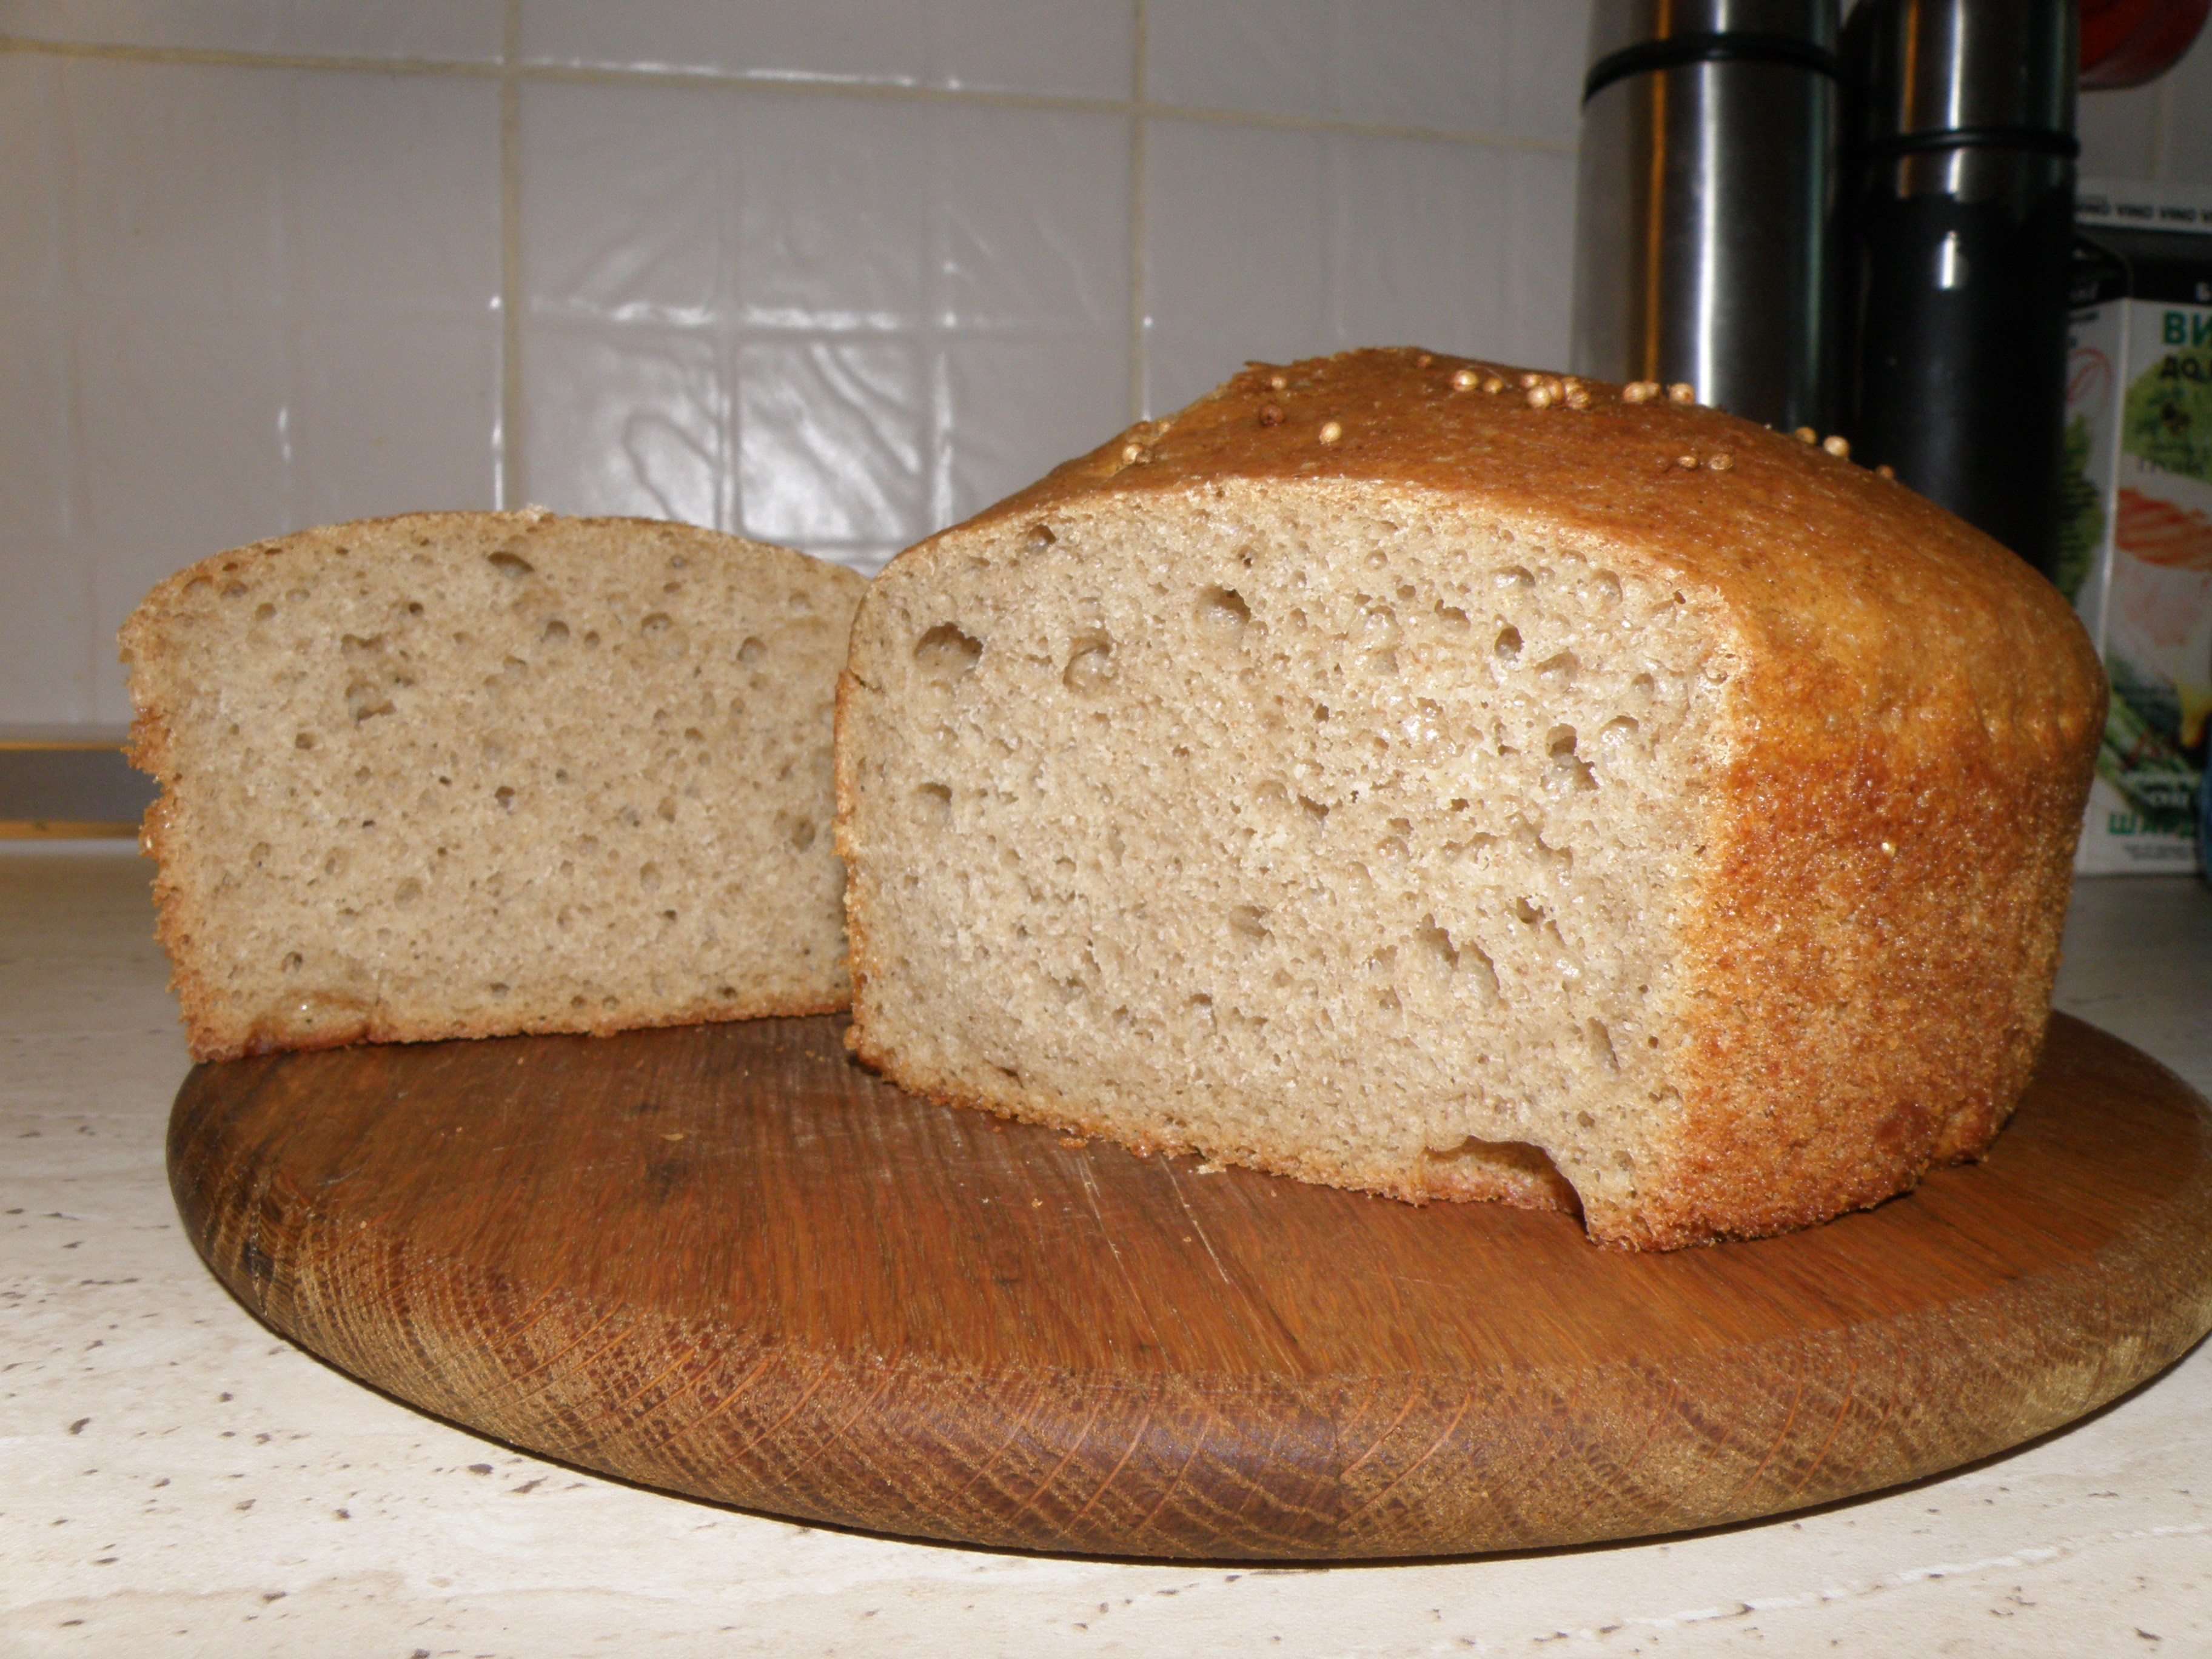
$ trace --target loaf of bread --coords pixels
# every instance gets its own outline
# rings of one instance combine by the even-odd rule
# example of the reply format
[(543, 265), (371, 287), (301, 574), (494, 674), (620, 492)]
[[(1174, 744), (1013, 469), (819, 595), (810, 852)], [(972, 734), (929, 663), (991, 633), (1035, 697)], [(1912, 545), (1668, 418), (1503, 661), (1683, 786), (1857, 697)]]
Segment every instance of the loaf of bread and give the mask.
[(1174, 418), (1146, 424), (892, 562), (861, 603), (839, 700), (838, 838), (848, 866), (855, 1051), (910, 1091), (1077, 1132), (1407, 1199), (1477, 1198), (1577, 1208), (1595, 1240), (1649, 1249), (1776, 1232), (1873, 1204), (1988, 1145), (2021, 1092), (2038, 1052), (2105, 687), (2090, 645), (2059, 595), (2019, 559), (1905, 488), (1833, 452), (1668, 395), (1391, 349), (1247, 371)]
[(831, 850), (831, 707), (862, 577), (792, 551), (671, 523), (562, 518), (537, 511), (418, 514), (309, 531), (214, 556), (160, 584), (121, 633), (134, 707), (133, 759), (163, 786), (143, 835), (159, 865), (160, 927), (197, 1060), (352, 1042), (624, 1028), (842, 1008), (848, 994), (842, 922), (842, 869)]

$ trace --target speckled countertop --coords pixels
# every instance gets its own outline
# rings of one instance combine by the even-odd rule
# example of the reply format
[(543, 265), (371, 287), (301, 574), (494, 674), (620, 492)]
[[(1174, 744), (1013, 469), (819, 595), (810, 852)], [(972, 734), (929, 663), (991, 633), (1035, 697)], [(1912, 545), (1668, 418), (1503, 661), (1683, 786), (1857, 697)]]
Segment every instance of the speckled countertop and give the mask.
[[(255, 1322), (208, 1275), (179, 1229), (162, 1170), (165, 1118), (187, 1064), (151, 929), (147, 866), (127, 850), (33, 849), (0, 849), (0, 1654), (294, 1656), (817, 1655), (1407, 1655), (1431, 1653), (2212, 1655), (2212, 1349), (2203, 1346), (2136, 1393), (2066, 1431), (1948, 1478), (1778, 1521), (1630, 1545), (1428, 1564), (1281, 1570), (1142, 1565), (1001, 1555), (817, 1529), (642, 1491), (528, 1457), (424, 1417), (332, 1371)], [(2087, 881), (2075, 899), (2057, 1004), (2136, 1042), (2203, 1090), (2212, 1090), (2212, 893), (2191, 879)]]

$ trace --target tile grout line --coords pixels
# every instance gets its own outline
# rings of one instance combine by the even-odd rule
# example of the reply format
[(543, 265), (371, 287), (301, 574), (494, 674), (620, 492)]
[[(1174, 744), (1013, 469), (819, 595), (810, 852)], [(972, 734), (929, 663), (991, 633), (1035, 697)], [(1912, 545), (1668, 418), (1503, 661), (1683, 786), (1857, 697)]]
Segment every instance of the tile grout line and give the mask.
[(1024, 93), (896, 84), (808, 76), (777, 76), (706, 71), (621, 69), (551, 64), (495, 64), (416, 58), (370, 58), (43, 41), (0, 35), (0, 55), (15, 53), (106, 61), (557, 83), (740, 89), (772, 96), (826, 97), (1121, 115), (1127, 118), (1470, 146), (1514, 152), (1572, 155), (1575, 144), (1486, 131), (1369, 122), (1262, 111), (1242, 111), (1061, 94)]
[(520, 254), (520, 167), (519, 120), (520, 83), (515, 70), (520, 54), (520, 0), (504, 0), (500, 89), (501, 374), (494, 506), (505, 511), (520, 506), (522, 405), (520, 351), (521, 288)]
[[(1146, 417), (1147, 403), (1145, 371), (1145, 322), (1149, 303), (1146, 209), (1148, 167), (1148, 123), (1141, 112), (1130, 118), (1129, 301), (1129, 343), (1127, 419), (1132, 423)], [(1148, 0), (1132, 0), (1133, 46), (1132, 87), (1134, 107), (1141, 110), (1147, 93)]]

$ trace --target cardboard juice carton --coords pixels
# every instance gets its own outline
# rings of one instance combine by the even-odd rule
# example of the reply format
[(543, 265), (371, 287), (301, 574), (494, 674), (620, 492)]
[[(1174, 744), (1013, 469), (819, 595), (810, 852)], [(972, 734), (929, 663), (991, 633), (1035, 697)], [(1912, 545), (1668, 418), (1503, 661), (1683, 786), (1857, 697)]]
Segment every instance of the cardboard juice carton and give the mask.
[(2113, 693), (2075, 868), (2083, 872), (2184, 872), (2197, 868), (2197, 832), (2212, 712), (2212, 193), (2084, 180), (2077, 191), (2077, 241), (2065, 433), (2064, 519), (2057, 579), (2095, 641)]

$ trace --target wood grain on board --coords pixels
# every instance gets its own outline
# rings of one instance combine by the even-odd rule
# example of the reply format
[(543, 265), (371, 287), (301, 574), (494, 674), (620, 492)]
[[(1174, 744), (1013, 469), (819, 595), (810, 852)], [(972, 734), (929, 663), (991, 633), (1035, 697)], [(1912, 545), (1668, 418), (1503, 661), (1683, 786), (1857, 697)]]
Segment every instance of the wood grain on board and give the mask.
[(2002, 1449), (2077, 1417), (2166, 1366), (2212, 1326), (2212, 1116), (2180, 1081), (2119, 1041), (2058, 1016), (2031, 1093), (1984, 1164), (1937, 1172), (1905, 1199), (1784, 1238), (1642, 1256), (1593, 1248), (1571, 1218), (1480, 1205), (1423, 1207), (1118, 1149), (909, 1098), (847, 1061), (838, 1019), (774, 1020), (627, 1034), (352, 1048), (202, 1066), (185, 1082), (170, 1126), (171, 1180), (189, 1229), (218, 1276), (258, 1316), (319, 1356), (404, 1400), (506, 1442), (648, 1485), (799, 1518), (1018, 1548), (1153, 1556), (1328, 1559), (1475, 1552), (1644, 1534), (1762, 1516), (1905, 1481)]

